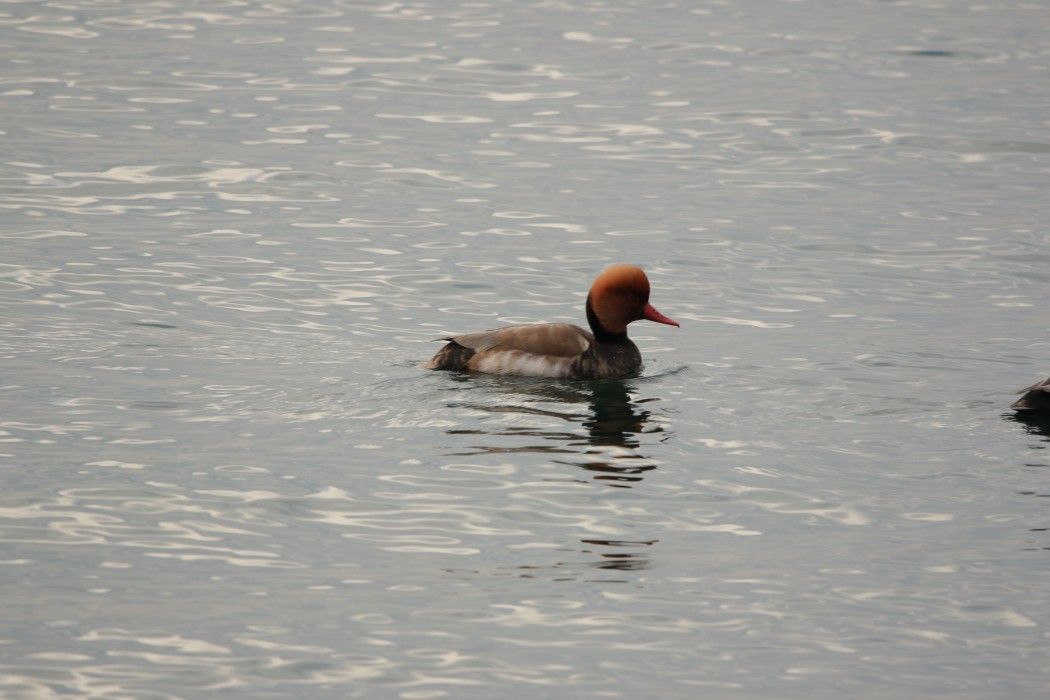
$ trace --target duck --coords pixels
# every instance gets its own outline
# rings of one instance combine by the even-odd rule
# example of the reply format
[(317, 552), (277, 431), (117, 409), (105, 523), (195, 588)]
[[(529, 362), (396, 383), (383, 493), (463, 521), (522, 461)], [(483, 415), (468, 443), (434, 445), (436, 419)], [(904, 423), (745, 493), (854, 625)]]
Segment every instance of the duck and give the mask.
[(627, 334), (627, 326), (634, 321), (645, 320), (680, 327), (679, 323), (660, 313), (649, 303), (650, 283), (643, 270), (634, 265), (618, 264), (610, 267), (599, 274), (590, 289), (586, 302), (586, 316), (590, 331), (569, 323), (545, 323), (514, 325), (478, 332), (441, 338), (448, 343), (422, 366), (427, 369), (476, 372), (501, 375), (578, 379), (608, 379), (633, 374), (642, 368), (641, 352)]
[(1023, 396), (1012, 404), (1009, 408), (1021, 413), (1045, 415), (1050, 415), (1050, 378), (1021, 390)]

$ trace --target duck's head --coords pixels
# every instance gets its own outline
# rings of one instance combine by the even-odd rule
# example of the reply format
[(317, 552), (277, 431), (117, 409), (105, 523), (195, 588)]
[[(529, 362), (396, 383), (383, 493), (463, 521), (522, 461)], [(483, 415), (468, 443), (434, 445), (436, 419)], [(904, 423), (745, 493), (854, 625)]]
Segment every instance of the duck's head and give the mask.
[(592, 286), (587, 299), (588, 318), (596, 335), (603, 331), (608, 334), (626, 334), (627, 325), (634, 321), (644, 319), (678, 327), (678, 323), (662, 314), (649, 304), (650, 286), (648, 278), (640, 268), (631, 265), (619, 264), (608, 268), (599, 275)]

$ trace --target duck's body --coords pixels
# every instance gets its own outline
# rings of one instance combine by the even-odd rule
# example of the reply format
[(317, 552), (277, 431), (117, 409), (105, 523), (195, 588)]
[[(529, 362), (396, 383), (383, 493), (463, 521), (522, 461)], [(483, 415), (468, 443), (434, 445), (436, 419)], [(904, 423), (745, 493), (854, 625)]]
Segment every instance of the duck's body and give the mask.
[(1050, 378), (1022, 390), (1023, 396), (1009, 407), (1014, 410), (1027, 413), (1045, 414), (1050, 415)]
[(606, 270), (595, 280), (587, 299), (587, 316), (591, 331), (567, 323), (550, 323), (512, 326), (446, 338), (448, 344), (423, 367), (460, 371), (476, 371), (493, 374), (584, 379), (601, 379), (621, 376), (638, 371), (642, 365), (639, 349), (627, 336), (626, 326), (636, 320), (645, 319), (676, 326), (680, 325), (656, 311), (649, 303), (649, 282), (640, 268), (627, 265), (616, 265)]
[(491, 374), (588, 379), (597, 379), (621, 376), (637, 371), (641, 366), (641, 355), (636, 345), (624, 334), (613, 342), (598, 343), (593, 334), (575, 325), (562, 323), (539, 324), (510, 326), (492, 330), (446, 338), (450, 342), (425, 365), (433, 369), (470, 370)]

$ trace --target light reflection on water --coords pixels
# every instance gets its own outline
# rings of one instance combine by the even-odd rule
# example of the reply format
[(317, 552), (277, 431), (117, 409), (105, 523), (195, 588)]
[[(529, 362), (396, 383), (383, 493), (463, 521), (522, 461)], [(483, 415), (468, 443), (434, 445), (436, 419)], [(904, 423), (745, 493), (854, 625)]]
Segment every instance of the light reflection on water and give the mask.
[[(0, 470), (1, 693), (5, 697), (470, 697), (715, 696), (1043, 698), (1046, 690), (1046, 426), (1041, 419), (1001, 415), (1016, 390), (1046, 376), (1045, 295), (1050, 248), (1041, 185), (1047, 175), (1046, 90), (1033, 77), (1046, 53), (1046, 10), (1037, 4), (956, 8), (926, 3), (718, 4), (318, 3), (13, 3), (4, 12), (0, 186)], [(638, 262), (651, 275), (655, 305), (684, 323), (678, 332), (631, 327), (647, 363), (641, 376), (590, 384), (421, 372), (435, 337), (511, 323), (583, 320), (583, 297), (596, 272), (611, 262)]]

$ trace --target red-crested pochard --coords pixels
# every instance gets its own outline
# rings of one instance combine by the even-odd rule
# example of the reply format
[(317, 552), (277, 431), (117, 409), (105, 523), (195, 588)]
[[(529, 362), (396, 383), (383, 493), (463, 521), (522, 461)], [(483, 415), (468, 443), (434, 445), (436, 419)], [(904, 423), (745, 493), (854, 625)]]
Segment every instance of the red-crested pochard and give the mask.
[(627, 324), (643, 319), (676, 326), (680, 324), (659, 312), (649, 304), (650, 284), (644, 272), (635, 266), (621, 264), (612, 266), (600, 274), (593, 284), (586, 300), (586, 313), (591, 332), (572, 324), (556, 323), (517, 325), (445, 338), (448, 342), (423, 368), (460, 371), (469, 370), (493, 374), (584, 379), (602, 379), (622, 376), (638, 371), (643, 365), (638, 347), (627, 337)]
[(1022, 390), (1023, 396), (1009, 407), (1010, 408), (1019, 412), (1030, 413), (1045, 414), (1050, 415), (1050, 377), (1044, 381), (1035, 384)]

